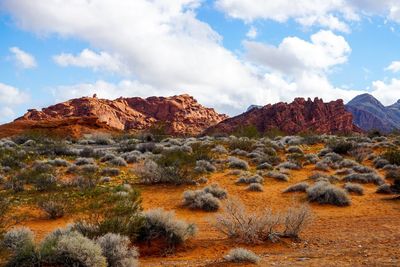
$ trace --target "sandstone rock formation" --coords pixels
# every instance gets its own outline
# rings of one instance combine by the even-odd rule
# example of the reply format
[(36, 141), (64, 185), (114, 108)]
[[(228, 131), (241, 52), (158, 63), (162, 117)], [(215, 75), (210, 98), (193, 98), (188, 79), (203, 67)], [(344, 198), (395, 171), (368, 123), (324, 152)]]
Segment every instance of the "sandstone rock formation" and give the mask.
[(36, 110), (30, 110), (15, 121), (35, 121), (39, 122), (52, 121), (60, 121), (73, 118), (96, 118), (96, 124), (103, 124), (112, 129), (120, 130), (144, 131), (154, 126), (162, 124), (165, 129), (166, 133), (176, 135), (194, 135), (202, 132), (209, 127), (214, 125), (227, 118), (227, 115), (219, 114), (212, 109), (204, 107), (197, 102), (194, 98), (188, 95), (179, 95), (170, 97), (151, 97), (144, 99), (139, 97), (127, 98), (119, 98), (114, 100), (100, 99), (96, 97), (86, 97), (74, 99), (45, 108), (40, 111)]
[(281, 102), (272, 105), (270, 104), (260, 108), (252, 109), (247, 112), (235, 117), (229, 118), (214, 126), (209, 128), (206, 132), (207, 134), (218, 133), (231, 133), (237, 130), (241, 127), (251, 126), (255, 126), (259, 132), (266, 132), (273, 129), (278, 129), (287, 134), (293, 134), (307, 132), (332, 134), (339, 133), (360, 132), (361, 130), (352, 123), (352, 114), (346, 110), (342, 100), (336, 100), (325, 104), (322, 99), (315, 98), (313, 102), (309, 97), (307, 101), (303, 98), (296, 98), (293, 102), (289, 104)]

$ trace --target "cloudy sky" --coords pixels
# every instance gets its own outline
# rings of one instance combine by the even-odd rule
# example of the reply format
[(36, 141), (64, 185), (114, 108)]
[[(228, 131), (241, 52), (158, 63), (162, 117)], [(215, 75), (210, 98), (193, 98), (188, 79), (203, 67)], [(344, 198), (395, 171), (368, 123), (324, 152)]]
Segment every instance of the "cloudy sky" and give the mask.
[(42, 0), (0, 0), (0, 122), (7, 122), (22, 114), (29, 108), (40, 108), (63, 100), (95, 94), (101, 97), (113, 99), (122, 96), (172, 95), (186, 93), (193, 95), (201, 103), (231, 115), (239, 114), (251, 104), (264, 104), (291, 100), (295, 97), (322, 97), (325, 101), (341, 98), (347, 101), (359, 93), (369, 92), (385, 104), (390, 104), (400, 99), (400, 1), (396, 0), (216, 0)]

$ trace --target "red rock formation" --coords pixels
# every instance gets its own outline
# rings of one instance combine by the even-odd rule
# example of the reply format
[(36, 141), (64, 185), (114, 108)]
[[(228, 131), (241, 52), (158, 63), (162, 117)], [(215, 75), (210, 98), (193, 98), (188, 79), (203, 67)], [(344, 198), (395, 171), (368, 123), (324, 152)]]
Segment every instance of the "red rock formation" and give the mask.
[(346, 110), (342, 100), (336, 100), (325, 104), (322, 99), (315, 98), (313, 102), (309, 97), (307, 101), (303, 98), (296, 98), (293, 102), (289, 104), (281, 102), (273, 105), (269, 104), (261, 108), (256, 108), (249, 111), (238, 116), (227, 119), (216, 125), (206, 130), (206, 134), (217, 133), (232, 133), (240, 127), (250, 126), (254, 126), (261, 132), (265, 132), (274, 129), (278, 129), (288, 134), (294, 134), (304, 132), (324, 133), (329, 134), (340, 133), (361, 132), (361, 130), (354, 125), (352, 121), (352, 114)]
[(36, 110), (30, 110), (15, 121), (40, 121), (61, 120), (69, 118), (85, 118), (90, 117), (97, 118), (98, 122), (103, 123), (109, 127), (118, 130), (125, 130), (144, 131), (159, 123), (163, 124), (167, 133), (178, 135), (194, 135), (202, 132), (209, 127), (214, 125), (227, 118), (227, 116), (216, 113), (214, 109), (206, 108), (201, 105), (192, 97), (188, 95), (180, 95), (169, 97), (151, 97), (144, 99), (138, 97), (128, 98), (120, 98), (113, 100), (86, 97), (74, 99), (45, 108), (40, 111)]

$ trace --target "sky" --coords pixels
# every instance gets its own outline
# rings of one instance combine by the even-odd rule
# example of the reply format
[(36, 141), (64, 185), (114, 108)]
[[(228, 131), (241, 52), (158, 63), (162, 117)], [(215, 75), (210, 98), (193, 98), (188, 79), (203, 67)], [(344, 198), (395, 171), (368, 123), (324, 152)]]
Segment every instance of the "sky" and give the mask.
[(371, 93), (384, 104), (389, 105), (400, 99), (400, 1), (395, 0), (214, 0), (55, 0), (0, 0), (0, 123), (9, 122), (33, 108), (39, 109), (69, 99), (96, 94), (101, 98), (168, 96), (186, 93), (192, 95), (202, 104), (232, 116), (242, 113), (250, 104), (264, 105), (281, 101), (290, 102), (296, 97), (318, 97), (328, 101), (340, 98), (349, 101), (355, 96), (364, 93)]

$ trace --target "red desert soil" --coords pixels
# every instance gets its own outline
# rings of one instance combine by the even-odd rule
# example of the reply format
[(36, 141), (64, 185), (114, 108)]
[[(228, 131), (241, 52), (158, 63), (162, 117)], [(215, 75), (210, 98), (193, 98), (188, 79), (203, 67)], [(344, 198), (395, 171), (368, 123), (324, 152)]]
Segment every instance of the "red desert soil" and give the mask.
[[(143, 254), (140, 260), (142, 266), (228, 266), (220, 260), (230, 249), (239, 246), (251, 249), (262, 257), (261, 266), (398, 266), (400, 262), (400, 205), (398, 201), (386, 200), (384, 196), (375, 194), (376, 186), (372, 185), (365, 185), (365, 196), (352, 196), (352, 205), (348, 207), (322, 206), (315, 204), (311, 205), (315, 217), (313, 223), (301, 236), (302, 240), (297, 242), (284, 239), (281, 243), (252, 246), (238, 244), (225, 238), (212, 227), (212, 221), (216, 213), (189, 210), (180, 206), (183, 191), (204, 186), (141, 186), (144, 210), (160, 207), (170, 210), (175, 210), (177, 217), (197, 224), (200, 232), (184, 246), (180, 248), (173, 254), (168, 256)], [(281, 194), (288, 185), (305, 180), (313, 170), (311, 166), (298, 171), (292, 171), (290, 182), (279, 182), (272, 179), (267, 179), (264, 185), (265, 192), (247, 192), (244, 186), (238, 186), (234, 184), (236, 177), (228, 174), (229, 171), (212, 175), (208, 183), (217, 183), (228, 190), (230, 196), (240, 198), (249, 209), (254, 210), (269, 207), (276, 211), (283, 211), (294, 202), (305, 202), (305, 195), (301, 193)], [(45, 234), (72, 221), (71, 217), (52, 221), (39, 216), (37, 220), (32, 220), (21, 223), (33, 229), (39, 239), (43, 238)]]

